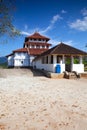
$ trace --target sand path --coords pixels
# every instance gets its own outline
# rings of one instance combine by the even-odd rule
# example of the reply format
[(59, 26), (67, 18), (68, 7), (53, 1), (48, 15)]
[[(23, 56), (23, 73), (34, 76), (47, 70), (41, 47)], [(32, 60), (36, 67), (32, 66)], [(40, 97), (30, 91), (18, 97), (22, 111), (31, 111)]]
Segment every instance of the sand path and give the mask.
[(72, 80), (62, 79), (50, 79), (43, 76), (37, 74), (37, 75), (33, 74), (30, 70), (24, 69), (13, 69), (8, 70), (0, 70), (1, 75), (0, 82), (0, 130), (87, 130), (87, 79)]

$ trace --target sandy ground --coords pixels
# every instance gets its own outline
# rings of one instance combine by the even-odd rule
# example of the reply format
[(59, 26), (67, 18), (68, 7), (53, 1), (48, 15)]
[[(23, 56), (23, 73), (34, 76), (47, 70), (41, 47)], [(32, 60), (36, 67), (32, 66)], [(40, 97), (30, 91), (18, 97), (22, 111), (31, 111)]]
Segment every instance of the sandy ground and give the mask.
[(0, 130), (87, 130), (87, 79), (82, 79), (82, 78), (78, 80), (74, 79), (75, 80), (61, 79), (50, 79), (43, 76), (39, 73), (30, 71), (31, 70), (25, 69), (8, 69), (6, 70), (0, 69)]

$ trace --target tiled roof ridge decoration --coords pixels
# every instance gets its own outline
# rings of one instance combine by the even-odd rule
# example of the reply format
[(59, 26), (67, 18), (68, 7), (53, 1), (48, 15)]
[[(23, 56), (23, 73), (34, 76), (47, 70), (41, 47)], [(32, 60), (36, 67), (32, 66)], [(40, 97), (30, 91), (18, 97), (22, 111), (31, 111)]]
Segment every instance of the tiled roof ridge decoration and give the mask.
[(47, 37), (42, 35), (37, 32), (35, 32), (35, 33), (31, 35), (26, 37), (27, 38), (35, 38), (46, 39), (47, 41), (51, 39)]

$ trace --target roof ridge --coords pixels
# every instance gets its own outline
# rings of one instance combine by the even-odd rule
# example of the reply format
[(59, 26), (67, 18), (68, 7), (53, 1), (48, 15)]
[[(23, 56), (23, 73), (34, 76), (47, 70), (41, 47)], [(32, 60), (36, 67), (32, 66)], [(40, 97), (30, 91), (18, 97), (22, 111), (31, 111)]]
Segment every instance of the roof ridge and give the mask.
[(58, 47), (59, 47), (61, 43), (60, 43), (56, 45), (51, 53), (53, 53), (57, 48)]
[(66, 46), (67, 46), (74, 49), (84, 53), (87, 53), (84, 51), (79, 49), (67, 44), (61, 43), (64, 44)]

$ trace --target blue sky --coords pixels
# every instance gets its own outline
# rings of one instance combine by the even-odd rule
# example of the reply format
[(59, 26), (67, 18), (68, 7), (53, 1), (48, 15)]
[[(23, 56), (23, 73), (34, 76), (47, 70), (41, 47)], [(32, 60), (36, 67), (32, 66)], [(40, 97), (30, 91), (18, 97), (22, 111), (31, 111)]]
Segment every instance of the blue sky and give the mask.
[(16, 0), (16, 9), (13, 15), (14, 16), (13, 23), (17, 29), (18, 28), (20, 30), (22, 35), (18, 38), (10, 39), (7, 37), (1, 37), (0, 52), (0, 56), (4, 56), (11, 53), (13, 49), (14, 50), (23, 47), (24, 39), (26, 36), (30, 35), (36, 31), (37, 31), (43, 35), (44, 35), (50, 38), (49, 44), (50, 42), (53, 46), (57, 44), (62, 41), (63, 42), (70, 45), (82, 50), (87, 51), (87, 49), (85, 46), (87, 43), (87, 0)]

